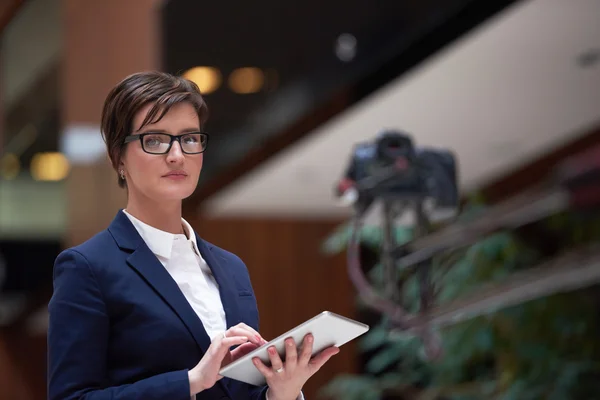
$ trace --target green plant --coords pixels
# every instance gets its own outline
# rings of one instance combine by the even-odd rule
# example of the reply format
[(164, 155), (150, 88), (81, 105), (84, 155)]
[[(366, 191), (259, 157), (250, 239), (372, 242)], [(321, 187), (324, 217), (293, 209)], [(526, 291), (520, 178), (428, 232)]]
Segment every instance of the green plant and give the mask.
[[(592, 400), (600, 391), (600, 337), (597, 308), (600, 303), (598, 294), (589, 289), (543, 297), (505, 309), (491, 310), (488, 314), (445, 328), (440, 332), (445, 355), (439, 362), (429, 362), (424, 358), (421, 341), (409, 335), (389, 335), (386, 317), (381, 317), (368, 333), (359, 340), (359, 349), (369, 356), (360, 375), (345, 375), (336, 377), (321, 392), (327, 396), (346, 400), (411, 399), (503, 399), (507, 400), (550, 399)], [(443, 255), (432, 260), (433, 275), (438, 294), (435, 301), (441, 303), (466, 295), (489, 281), (500, 281), (513, 272), (531, 267), (548, 257), (577, 245), (600, 239), (600, 217), (563, 213), (513, 232), (498, 232), (452, 255)], [(399, 285), (402, 295), (401, 304), (413, 313), (418, 310), (418, 289), (416, 275), (399, 272)], [(323, 246), (325, 252), (331, 254), (345, 251), (350, 238), (351, 226), (344, 224), (326, 240)], [(365, 227), (360, 234), (363, 248), (379, 253), (382, 240), (381, 228)], [(382, 267), (376, 263), (367, 273), (376, 288), (383, 284)], [(397, 228), (395, 234), (399, 242), (409, 241), (412, 236), (411, 229)], [(460, 217), (469, 218), (486, 208), (475, 202)]]

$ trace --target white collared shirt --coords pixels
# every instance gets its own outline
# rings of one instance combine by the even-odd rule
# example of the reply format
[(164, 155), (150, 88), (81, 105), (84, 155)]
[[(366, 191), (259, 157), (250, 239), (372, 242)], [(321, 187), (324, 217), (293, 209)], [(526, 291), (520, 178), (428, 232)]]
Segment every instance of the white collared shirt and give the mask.
[(189, 223), (182, 218), (182, 224), (187, 234), (174, 234), (160, 230), (149, 225), (132, 216), (127, 211), (123, 210), (147, 245), (175, 281), (189, 303), (200, 319), (211, 341), (217, 336), (222, 334), (227, 330), (226, 318), (221, 299), (218, 285), (209, 267), (201, 255), (197, 245), (195, 234)]
[[(226, 318), (221, 299), (218, 285), (210, 268), (202, 257), (198, 248), (194, 231), (186, 220), (182, 218), (182, 224), (186, 234), (174, 234), (157, 229), (141, 221), (123, 210), (149, 248), (155, 255), (175, 281), (189, 303), (200, 319), (211, 341), (218, 335), (222, 335), (227, 329)], [(305, 400), (302, 392), (296, 400)]]

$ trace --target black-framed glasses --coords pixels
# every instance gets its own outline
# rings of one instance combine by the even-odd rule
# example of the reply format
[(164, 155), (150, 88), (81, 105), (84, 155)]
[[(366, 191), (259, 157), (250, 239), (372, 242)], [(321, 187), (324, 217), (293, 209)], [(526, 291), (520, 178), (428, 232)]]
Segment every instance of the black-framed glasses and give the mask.
[(148, 132), (146, 133), (138, 134), (126, 136), (124, 140), (125, 144), (139, 139), (143, 149), (146, 153), (153, 154), (167, 154), (170, 150), (174, 141), (178, 141), (180, 145), (182, 152), (186, 154), (199, 154), (206, 150), (209, 135), (203, 132), (192, 132), (179, 135), (172, 135), (165, 133), (160, 133)]

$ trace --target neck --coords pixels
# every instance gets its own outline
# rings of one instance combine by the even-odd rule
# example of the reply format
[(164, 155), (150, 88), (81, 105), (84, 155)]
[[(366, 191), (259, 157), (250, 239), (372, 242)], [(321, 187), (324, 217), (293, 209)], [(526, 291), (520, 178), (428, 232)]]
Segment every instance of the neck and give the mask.
[(138, 198), (140, 197), (130, 195), (127, 202), (126, 211), (143, 222), (157, 229), (174, 234), (184, 233), (181, 220), (182, 216), (182, 208), (181, 201), (176, 201), (167, 203), (154, 201), (148, 198)]

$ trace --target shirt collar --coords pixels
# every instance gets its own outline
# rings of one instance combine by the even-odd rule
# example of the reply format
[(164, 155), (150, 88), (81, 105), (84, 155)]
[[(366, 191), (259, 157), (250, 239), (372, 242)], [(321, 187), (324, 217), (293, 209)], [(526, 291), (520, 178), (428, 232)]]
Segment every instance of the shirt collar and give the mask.
[[(173, 234), (169, 232), (163, 231), (149, 225), (134, 217), (125, 210), (122, 211), (130, 220), (144, 241), (152, 252), (157, 256), (170, 259), (173, 243), (176, 237), (185, 238), (185, 235), (181, 234)], [(194, 250), (199, 254), (194, 230), (185, 219), (182, 218), (182, 224), (190, 241), (192, 242)]]
[(183, 218), (182, 219), (182, 224), (187, 235), (187, 236), (192, 243), (194, 249), (197, 254), (200, 255), (199, 249), (198, 248), (196, 236), (195, 232), (189, 223)]

